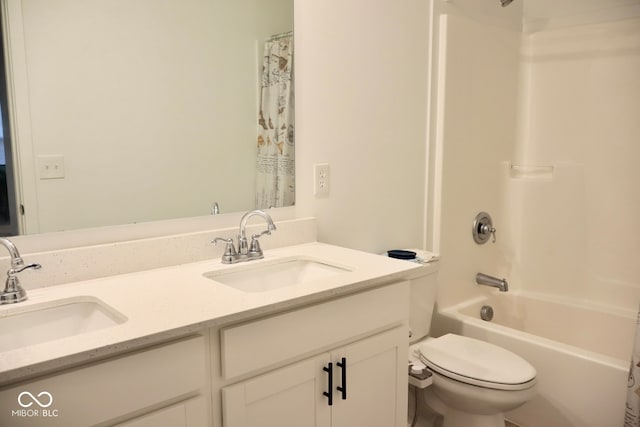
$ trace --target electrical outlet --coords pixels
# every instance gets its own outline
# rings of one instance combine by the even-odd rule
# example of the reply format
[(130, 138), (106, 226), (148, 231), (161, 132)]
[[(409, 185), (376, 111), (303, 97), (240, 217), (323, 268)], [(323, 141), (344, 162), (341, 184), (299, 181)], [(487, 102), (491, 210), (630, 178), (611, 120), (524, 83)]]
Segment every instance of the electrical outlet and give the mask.
[(42, 156), (38, 156), (37, 160), (38, 166), (38, 174), (40, 179), (60, 179), (65, 177), (64, 164), (64, 156), (58, 155), (44, 155)]
[(320, 164), (314, 164), (314, 194), (316, 197), (329, 195), (329, 182), (330, 184), (329, 163), (324, 163)]

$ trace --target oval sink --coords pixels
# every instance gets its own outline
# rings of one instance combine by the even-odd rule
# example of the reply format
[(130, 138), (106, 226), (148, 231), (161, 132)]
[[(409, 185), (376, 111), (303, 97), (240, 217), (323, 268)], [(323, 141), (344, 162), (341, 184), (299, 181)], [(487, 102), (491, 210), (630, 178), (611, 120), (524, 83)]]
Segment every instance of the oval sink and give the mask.
[(6, 351), (89, 332), (118, 325), (126, 322), (127, 318), (99, 300), (88, 297), (80, 300), (76, 298), (56, 301), (36, 306), (31, 306), (22, 311), (12, 310), (0, 313), (0, 352)]
[(316, 280), (323, 279), (339, 274), (352, 271), (348, 268), (313, 259), (299, 258), (297, 259), (285, 259), (270, 263), (248, 264), (223, 270), (204, 273), (205, 277), (244, 292), (264, 292)]

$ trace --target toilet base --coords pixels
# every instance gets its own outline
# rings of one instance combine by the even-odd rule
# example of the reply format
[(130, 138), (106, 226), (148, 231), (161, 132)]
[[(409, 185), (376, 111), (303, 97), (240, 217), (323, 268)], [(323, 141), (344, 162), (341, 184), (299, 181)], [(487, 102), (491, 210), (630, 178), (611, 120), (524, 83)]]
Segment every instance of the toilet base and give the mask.
[(505, 422), (504, 413), (500, 412), (479, 414), (474, 414), (463, 411), (450, 405), (445, 404), (435, 392), (434, 388), (430, 387), (422, 391), (422, 404), (432, 411), (442, 415), (443, 419), (442, 427), (505, 427)]
[[(510, 422), (501, 414), (497, 414), (486, 416), (480, 416), (452, 411), (444, 406), (440, 406), (436, 403), (440, 411), (437, 411), (428, 404), (424, 396), (425, 390), (418, 390), (414, 387), (410, 387), (410, 410), (407, 425), (414, 427), (458, 427), (462, 426), (485, 427), (492, 427), (496, 426), (503, 427), (517, 427), (517, 425)], [(441, 412), (448, 413), (447, 424)], [(418, 409), (416, 412), (414, 405), (418, 403)], [(414, 423), (414, 416), (418, 418)], [(433, 399), (428, 402), (434, 403)]]
[(430, 408), (423, 396), (424, 392), (424, 389), (419, 389), (413, 386), (409, 386), (409, 412), (407, 425), (413, 427), (443, 427), (443, 418), (441, 414), (434, 409)]
[(485, 415), (480, 415), (468, 414), (463, 412), (449, 409), (444, 417), (443, 427), (458, 427), (462, 426), (469, 427), (505, 427), (505, 420), (503, 414)]

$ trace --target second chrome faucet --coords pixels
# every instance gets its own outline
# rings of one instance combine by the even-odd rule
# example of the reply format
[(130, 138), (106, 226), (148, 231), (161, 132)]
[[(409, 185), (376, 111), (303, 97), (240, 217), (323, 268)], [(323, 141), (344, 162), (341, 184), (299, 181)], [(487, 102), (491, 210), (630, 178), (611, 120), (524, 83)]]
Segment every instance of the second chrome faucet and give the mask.
[(8, 239), (0, 237), (0, 245), (4, 246), (9, 252), (11, 258), (10, 262), (11, 267), (7, 272), (7, 276), (4, 291), (0, 292), (0, 304), (9, 304), (21, 302), (27, 300), (27, 295), (25, 289), (21, 286), (17, 276), (15, 275), (27, 269), (41, 269), (41, 264), (33, 264), (25, 265), (25, 264), (17, 248), (13, 242)]
[[(271, 232), (276, 230), (276, 226), (270, 216), (262, 210), (254, 210), (245, 213), (241, 219), (238, 237), (238, 250), (236, 251), (233, 239), (229, 238), (228, 239), (217, 237), (212, 241), (215, 244), (220, 241), (225, 242), (226, 246), (221, 261), (225, 264), (231, 264), (244, 261), (259, 259), (263, 258), (263, 254), (258, 239), (265, 234), (269, 235)], [(246, 235), (246, 227), (248, 220), (253, 216), (259, 216), (263, 218), (267, 224), (267, 230), (251, 236), (251, 242), (248, 243)]]

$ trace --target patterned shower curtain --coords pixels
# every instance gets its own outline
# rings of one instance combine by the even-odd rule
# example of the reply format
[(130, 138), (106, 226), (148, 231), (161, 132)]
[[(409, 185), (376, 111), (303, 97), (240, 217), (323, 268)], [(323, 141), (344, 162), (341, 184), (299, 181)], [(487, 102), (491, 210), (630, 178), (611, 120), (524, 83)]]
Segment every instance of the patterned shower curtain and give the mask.
[(628, 378), (628, 387), (626, 404), (624, 422), (624, 427), (640, 427), (640, 310), (639, 308), (637, 320), (636, 331), (634, 338), (634, 344), (632, 353)]
[(293, 33), (286, 33), (270, 37), (266, 42), (264, 50), (257, 138), (257, 181), (255, 203), (256, 209), (287, 206), (294, 204), (295, 186), (294, 104), (293, 65)]

